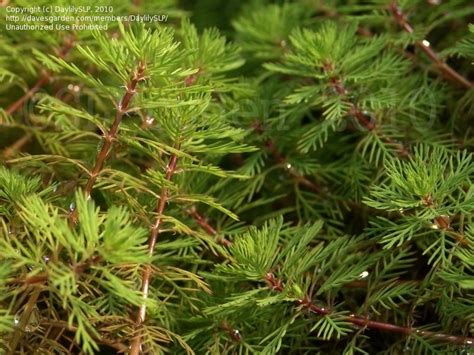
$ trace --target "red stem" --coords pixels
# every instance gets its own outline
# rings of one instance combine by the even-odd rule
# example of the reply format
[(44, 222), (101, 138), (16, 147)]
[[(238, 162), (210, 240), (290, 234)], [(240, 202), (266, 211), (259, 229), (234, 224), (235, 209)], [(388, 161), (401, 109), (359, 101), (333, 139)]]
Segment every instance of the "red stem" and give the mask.
[(26, 133), (26, 134), (22, 136), (18, 139), (12, 144), (3, 150), (3, 158), (5, 159), (9, 159), (14, 153), (22, 148), (29, 140), (32, 136), (32, 134), (30, 133)]
[[(215, 228), (209, 224), (206, 218), (197, 212), (196, 208), (192, 207), (188, 212), (189, 214), (196, 222), (199, 225), (211, 236), (217, 236), (217, 232)], [(217, 242), (227, 247), (231, 246), (232, 242), (222, 237), (218, 237)]]
[[(323, 193), (322, 188), (302, 175), (297, 172), (293, 167), (287, 165), (287, 158), (280, 153), (276, 147), (272, 139), (265, 140), (265, 146), (272, 156), (275, 161), (279, 164), (286, 166), (288, 172), (294, 179), (297, 183), (307, 187), (314, 192), (319, 193)], [(262, 135), (264, 131), (261, 122), (257, 122), (252, 125), (258, 135)]]
[[(356, 118), (359, 123), (369, 131), (375, 130), (376, 126), (375, 122), (368, 119), (367, 115), (362, 112), (357, 106), (357, 105), (350, 101), (345, 101), (349, 106), (349, 114)], [(344, 85), (343, 81), (338, 76), (332, 76), (330, 79), (330, 83), (331, 85), (339, 96), (344, 97), (347, 95), (348, 91)], [(329, 75), (334, 71), (334, 67), (332, 63), (326, 62), (323, 66), (324, 71)]]
[[(6, 109), (6, 113), (10, 115), (14, 113), (42, 87), (47, 84), (52, 75), (52, 71), (47, 71), (43, 73), (33, 87), (28, 90), (23, 96), (13, 103)], [(69, 37), (66, 41), (58, 56), (62, 59), (64, 59), (70, 51), (74, 45), (74, 37)]]
[[(5, 112), (10, 115), (14, 113), (41, 88), (48, 83), (52, 75), (53, 74), (50, 71), (44, 72), (32, 88), (27, 91), (22, 97), (13, 103), (7, 108)], [(29, 140), (32, 136), (32, 133), (27, 133), (16, 141), (11, 145), (4, 150), (3, 155), (4, 159), (8, 159), (17, 151), (21, 149)], [(58, 56), (63, 60), (67, 55), (74, 45), (74, 38), (70, 36), (66, 41)]]
[[(100, 343), (113, 348), (120, 353), (125, 353), (129, 349), (125, 344), (113, 339), (110, 339), (103, 337), (91, 335), (93, 339)], [(68, 322), (57, 320), (55, 321), (42, 321), (41, 324), (46, 326), (55, 327), (59, 327), (67, 330), (71, 332), (77, 332), (77, 326), (73, 325), (69, 325)]]
[[(350, 314), (346, 320), (356, 325), (372, 329), (395, 333), (399, 333), (408, 335), (414, 333), (420, 336), (430, 337), (445, 341), (462, 345), (469, 345), (474, 344), (474, 338), (456, 336), (424, 330), (420, 330), (416, 328), (399, 326), (394, 324), (369, 320), (365, 317)], [(298, 301), (298, 304), (308, 309), (312, 312), (323, 316), (330, 314), (329, 310), (325, 308), (316, 306), (309, 298), (307, 298)], [(284, 289), (283, 281), (275, 277), (273, 273), (266, 273), (265, 280), (270, 288), (278, 292), (283, 292)], [(206, 222), (206, 227), (204, 228), (209, 234), (214, 235), (216, 230)], [(357, 285), (357, 287), (362, 287), (361, 285)]]
[(209, 235), (214, 236), (218, 233), (217, 232), (207, 221), (206, 218), (205, 218), (197, 212), (196, 208), (192, 207), (189, 211), (190, 216), (206, 231)]
[[(96, 255), (81, 263), (75, 264), (71, 266), (72, 271), (78, 275), (80, 275), (87, 271), (91, 267), (97, 264), (103, 260), (103, 259), (100, 255)], [(47, 273), (43, 273), (28, 277), (24, 279), (17, 279), (12, 282), (18, 284), (32, 285), (44, 283), (48, 281), (49, 277)]]
[(40, 77), (33, 87), (28, 90), (22, 97), (13, 103), (6, 109), (6, 113), (10, 115), (14, 113), (41, 88), (48, 83), (49, 80), (51, 76), (51, 72), (44, 72)]
[[(445, 77), (452, 81), (457, 83), (467, 89), (470, 89), (474, 87), (474, 84), (460, 74), (456, 71), (439, 57), (437, 53), (432, 49), (428, 41), (422, 40), (415, 43), (429, 58), (439, 69)], [(399, 7), (396, 0), (393, 0), (389, 7), (390, 11), (400, 27), (408, 33), (413, 33), (413, 28), (407, 20), (405, 15)]]
[[(157, 215), (156, 220), (152, 227), (150, 236), (148, 240), (148, 253), (150, 257), (153, 256), (155, 245), (160, 232), (160, 228), (164, 211), (169, 197), (169, 191), (168, 187), (164, 186), (161, 191), (160, 197), (157, 203), (156, 212)], [(146, 300), (149, 294), (149, 288), (151, 280), (152, 269), (150, 265), (146, 265), (142, 274), (142, 285), (141, 290), (143, 294), (143, 298)], [(165, 180), (171, 182), (174, 174), (175, 174), (177, 165), (177, 157), (173, 152), (170, 156), (166, 172)], [(133, 341), (130, 350), (130, 355), (137, 355), (140, 353), (142, 345), (141, 338), (139, 335)], [(138, 326), (144, 322), (146, 314), (146, 305), (144, 302), (139, 308), (135, 324)], [(179, 150), (179, 144), (177, 148)]]
[[(422, 330), (416, 328), (399, 326), (394, 324), (370, 320), (365, 317), (350, 314), (346, 320), (356, 325), (366, 328), (409, 335), (413, 333), (420, 336), (430, 337), (461, 345), (470, 345), (474, 344), (474, 338), (450, 335), (442, 333), (437, 333), (432, 331)], [(323, 316), (331, 313), (325, 308), (319, 307), (311, 303), (311, 301), (307, 304), (303, 301), (302, 305), (307, 308), (312, 312)]]
[[(406, 157), (410, 155), (409, 150), (401, 143), (397, 142), (383, 134), (377, 126), (375, 120), (371, 121), (353, 102), (348, 101), (349, 107), (349, 114), (356, 118), (359, 123), (369, 131), (373, 131), (377, 132), (381, 139), (386, 142), (398, 148), (398, 154), (403, 157)], [(343, 97), (347, 95), (349, 91), (346, 88), (342, 79), (338, 77), (334, 76), (330, 79), (331, 86), (336, 90), (337, 94)], [(326, 62), (323, 67), (326, 73), (330, 74), (334, 69), (332, 63)]]
[[(474, 346), (474, 338), (451, 335), (409, 327), (400, 326), (389, 323), (369, 320), (367, 317), (351, 314), (345, 320), (355, 325), (371, 329), (409, 335), (413, 334), (421, 336), (429, 337), (461, 345), (465, 345)], [(324, 316), (328, 315), (331, 313), (328, 308), (320, 307), (312, 303), (312, 301), (308, 295), (304, 298), (297, 301), (298, 305), (303, 307), (314, 313)], [(271, 273), (267, 273), (265, 280), (271, 289), (280, 292), (284, 292), (283, 282)]]
[(85, 188), (85, 193), (88, 199), (89, 198), (97, 178), (103, 167), (105, 161), (108, 155), (113, 142), (116, 138), (119, 127), (123, 117), (129, 108), (130, 101), (136, 93), (137, 84), (144, 79), (145, 63), (141, 61), (131, 80), (126, 86), (126, 91), (118, 105), (116, 115), (113, 123), (109, 131), (104, 136), (104, 143), (97, 157), (96, 161)]

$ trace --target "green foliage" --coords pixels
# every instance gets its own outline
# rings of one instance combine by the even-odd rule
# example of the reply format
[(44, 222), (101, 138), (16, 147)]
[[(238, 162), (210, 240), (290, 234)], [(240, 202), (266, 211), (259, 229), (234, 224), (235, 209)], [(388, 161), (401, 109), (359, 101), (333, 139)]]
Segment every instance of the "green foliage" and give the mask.
[[(467, 1), (280, 1), (252, 0), (226, 5), (204, 0), (192, 4), (170, 0), (150, 2), (109, 0), (114, 15), (167, 15), (167, 21), (110, 21), (107, 30), (63, 31), (8, 31), (6, 15), (1, 17), (0, 64), (0, 353), (169, 354), (445, 354), (470, 353), (474, 340), (474, 237), (473, 88), (474, 28), (470, 21), (474, 10)], [(67, 6), (69, 2), (39, 0), (37, 16), (61, 14), (43, 12), (47, 5)], [(26, 9), (32, 6), (27, 0), (10, 0), (9, 7)], [(220, 18), (210, 19), (205, 10), (218, 8)], [(103, 5), (81, 0), (75, 6)], [(222, 24), (221, 32), (207, 24)]]
[(449, 254), (457, 249), (456, 242), (464, 245), (462, 233), (458, 233), (452, 223), (453, 216), (460, 215), (472, 216), (474, 209), (473, 191), (471, 183), (474, 170), (474, 166), (471, 161), (472, 155), (466, 152), (459, 151), (454, 154), (441, 147), (432, 148), (425, 146), (414, 147), (414, 156), (407, 161), (393, 160), (388, 160), (385, 167), (389, 181), (373, 186), (370, 196), (364, 202), (372, 207), (398, 213), (400, 217), (395, 222), (381, 216), (374, 223), (372, 231), (380, 237), (385, 248), (403, 245), (406, 241), (416, 237), (421, 237), (422, 249), (424, 254), (430, 255), (429, 262), (447, 264), (450, 258)]
[(238, 38), (244, 50), (249, 52), (257, 58), (267, 60), (280, 57), (285, 51), (287, 46), (287, 39), (292, 29), (305, 23), (311, 13), (308, 7), (294, 4), (285, 4), (281, 6), (275, 5), (270, 5), (266, 7), (253, 7), (249, 6), (246, 13), (247, 15), (235, 20), (233, 24), (238, 34)]

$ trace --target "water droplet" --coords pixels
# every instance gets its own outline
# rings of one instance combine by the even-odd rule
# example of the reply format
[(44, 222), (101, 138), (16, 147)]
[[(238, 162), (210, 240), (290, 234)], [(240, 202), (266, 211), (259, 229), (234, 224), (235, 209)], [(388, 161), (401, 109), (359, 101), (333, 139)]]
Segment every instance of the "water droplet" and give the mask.
[(231, 332), (231, 337), (236, 341), (240, 341), (241, 339), (241, 334), (239, 330), (235, 329), (234, 328)]
[(76, 207), (75, 202), (71, 202), (69, 206), (69, 210), (70, 212), (74, 212), (76, 209)]
[(73, 86), (73, 91), (77, 93), (80, 91), (80, 86), (76, 85)]
[[(29, 316), (27, 324), (25, 326), (24, 331), (30, 333), (35, 331), (39, 328), (39, 324), (40, 316), (39, 310), (35, 304)], [(24, 313), (26, 305), (25, 305), (15, 314), (14, 319), (14, 324), (15, 328), (20, 326), (21, 318)]]
[(363, 279), (368, 277), (369, 276), (369, 272), (367, 271), (363, 271), (363, 272), (359, 274), (359, 279)]
[[(139, 349), (139, 351), (140, 355), (142, 352), (143, 347), (142, 346), (144, 345), (140, 344)], [(131, 350), (132, 349), (132, 345), (131, 345), (127, 348)]]
[(434, 223), (432, 223), (438, 227), (434, 229), (439, 229), (446, 230), (450, 228), (450, 224), (451, 220), (450, 216), (446, 215), (439, 215), (434, 219)]
[(72, 84), (68, 84), (67, 88), (71, 91), (75, 90), (74, 89), (74, 85)]
[(286, 166), (287, 169), (291, 169), (292, 167), (291, 163), (287, 163)]
[(423, 46), (428, 47), (430, 46), (430, 42), (426, 40), (423, 40), (422, 42)]
[(433, 229), (438, 230), (439, 228), (440, 227), (436, 224), (432, 224), (431, 227)]

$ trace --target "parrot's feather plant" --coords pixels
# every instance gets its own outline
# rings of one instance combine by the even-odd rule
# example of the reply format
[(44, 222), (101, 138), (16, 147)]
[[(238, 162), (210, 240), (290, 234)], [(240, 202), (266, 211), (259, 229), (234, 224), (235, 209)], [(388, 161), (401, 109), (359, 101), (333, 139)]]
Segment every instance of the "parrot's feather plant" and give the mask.
[[(106, 30), (69, 31), (7, 31), (9, 8), (30, 8), (28, 0), (12, 0), (2, 7), (0, 50), (0, 353), (23, 354), (462, 354), (474, 354), (474, 83), (474, 42), (473, 7), (465, 0), (292, 1), (249, 0), (236, 3), (217, 1), (110, 1), (115, 14), (167, 14), (167, 22), (110, 22)], [(70, 2), (57, 0), (58, 9)], [(51, 3), (40, 0), (41, 10)]]

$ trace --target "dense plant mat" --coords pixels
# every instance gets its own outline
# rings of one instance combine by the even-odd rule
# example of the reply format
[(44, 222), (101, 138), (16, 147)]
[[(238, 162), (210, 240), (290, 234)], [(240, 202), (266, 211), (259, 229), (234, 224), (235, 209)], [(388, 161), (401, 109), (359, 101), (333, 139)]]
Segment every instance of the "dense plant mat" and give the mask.
[(140, 1), (80, 2), (7, 0), (1, 3), (0, 76), (0, 352), (10, 354), (466, 354), (474, 352), (474, 213), (473, 114), (474, 8), (467, 0), (371, 1)]

